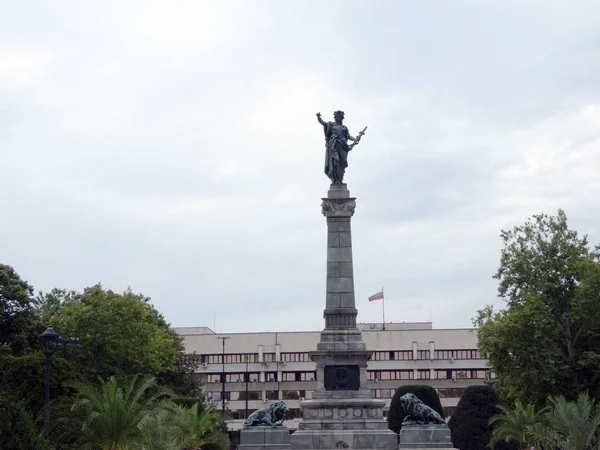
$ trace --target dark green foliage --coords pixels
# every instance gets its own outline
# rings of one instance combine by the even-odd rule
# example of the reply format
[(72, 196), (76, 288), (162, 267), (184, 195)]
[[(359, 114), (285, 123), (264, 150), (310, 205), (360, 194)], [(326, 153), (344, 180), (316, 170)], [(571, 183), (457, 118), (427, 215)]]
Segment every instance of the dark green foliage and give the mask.
[(399, 434), (405, 415), (404, 411), (400, 404), (400, 397), (407, 393), (411, 393), (418, 397), (423, 403), (431, 408), (443, 417), (444, 417), (443, 410), (437, 391), (432, 387), (427, 385), (406, 385), (398, 387), (391, 401), (390, 408), (388, 415), (388, 428)]
[(37, 332), (41, 332), (33, 309), (34, 304), (32, 299), (33, 289), (26, 281), (22, 280), (11, 266), (0, 264), (0, 341), (5, 347), (2, 351), (19, 356), (36, 344)]
[[(461, 398), (454, 413), (449, 420), (448, 425), (451, 431), (451, 437), (454, 447), (463, 450), (489, 450), (488, 445), (491, 439), (493, 429), (489, 422), (492, 417), (502, 412), (497, 405), (501, 404), (501, 399), (495, 390), (488, 386), (471, 386), (466, 389)], [(495, 445), (495, 450), (518, 450), (518, 444), (500, 442)]]
[(199, 358), (184, 357), (182, 352), (180, 357), (174, 369), (170, 371), (164, 372), (157, 374), (157, 378), (158, 382), (167, 386), (178, 396), (182, 397), (195, 398), (202, 395), (202, 390), (200, 382), (195, 371), (200, 362)]
[[(0, 359), (0, 386), (6, 395), (19, 399), (23, 406), (35, 417), (44, 406), (44, 389), (45, 357), (40, 351), (17, 357), (9, 356)], [(78, 378), (78, 374), (73, 370), (72, 365), (59, 354), (55, 354), (52, 360), (50, 384), (50, 390), (51, 400), (68, 393), (67, 388), (62, 386), (65, 381)]]
[(203, 410), (206, 408), (206, 405), (204, 397), (173, 397), (172, 400), (176, 405), (187, 408), (190, 408), (196, 404), (199, 404), (200, 409)]
[(598, 343), (598, 331), (600, 327), (600, 309), (597, 302), (600, 297), (600, 250), (589, 247), (587, 238), (568, 228), (566, 214), (560, 209), (557, 216), (535, 215), (523, 225), (501, 233), (504, 246), (501, 253), (500, 266), (495, 276), (499, 281), (498, 293), (507, 305), (504, 309), (495, 312), (490, 305), (479, 311), (474, 323), (478, 328), (478, 343), (481, 353), (487, 358), (493, 372), (498, 375), (495, 386), (501, 396), (510, 400), (519, 399), (524, 402), (543, 406), (548, 395), (563, 395), (574, 401), (579, 392), (588, 391), (595, 399), (600, 399), (600, 354)]
[(21, 402), (15, 403), (0, 397), (0, 448), (14, 450), (43, 450), (48, 449), (35, 426), (31, 416)]

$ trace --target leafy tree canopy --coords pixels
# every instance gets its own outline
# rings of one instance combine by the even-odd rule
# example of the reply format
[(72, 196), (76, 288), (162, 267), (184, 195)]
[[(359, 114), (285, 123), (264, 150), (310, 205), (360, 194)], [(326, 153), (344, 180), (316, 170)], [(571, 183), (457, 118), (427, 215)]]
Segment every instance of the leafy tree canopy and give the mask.
[(29, 349), (32, 343), (32, 336), (35, 332), (36, 325), (40, 325), (35, 320), (35, 315), (33, 310), (34, 304), (32, 297), (33, 289), (27, 282), (23, 280), (11, 266), (0, 264), (0, 343), (4, 343), (3, 353), (9, 353), (17, 355), (22, 354)]
[(392, 398), (388, 415), (388, 428), (396, 433), (400, 432), (405, 415), (405, 413), (400, 403), (400, 397), (407, 393), (412, 393), (426, 405), (430, 407), (443, 417), (444, 417), (443, 410), (437, 391), (432, 387), (428, 385), (403, 385), (398, 388)]
[(72, 351), (82, 372), (87, 373), (89, 379), (96, 380), (98, 376), (103, 378), (129, 376), (137, 374), (157, 374), (176, 370), (183, 348), (181, 338), (169, 326), (162, 315), (150, 304), (148, 298), (128, 290), (121, 294), (109, 290), (105, 290), (99, 285), (88, 288), (80, 295), (71, 295), (68, 302), (63, 303), (58, 314), (54, 315), (51, 322), (58, 333), (62, 336), (76, 336), (80, 338), (81, 349)]
[(474, 323), (478, 328), (479, 348), (498, 377), (495, 387), (503, 397), (542, 405), (548, 395), (562, 394), (573, 400), (579, 392), (587, 390), (597, 398), (600, 394), (600, 354), (598, 347), (600, 324), (600, 310), (597, 306), (600, 299), (600, 259), (598, 249), (591, 249), (585, 236), (579, 237), (576, 231), (568, 229), (566, 214), (560, 209), (557, 216), (537, 215), (522, 225), (500, 233), (504, 246), (501, 253), (500, 266), (495, 276), (499, 281), (499, 296), (506, 302), (506, 308), (496, 312), (489, 306), (479, 311)]

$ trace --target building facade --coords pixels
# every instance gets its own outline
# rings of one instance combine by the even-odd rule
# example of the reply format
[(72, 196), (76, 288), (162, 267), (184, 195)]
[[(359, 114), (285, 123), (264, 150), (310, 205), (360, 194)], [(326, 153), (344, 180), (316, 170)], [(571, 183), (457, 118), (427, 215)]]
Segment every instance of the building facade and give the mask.
[[(321, 331), (303, 332), (275, 332), (218, 334), (206, 327), (174, 328), (183, 338), (187, 356), (197, 362), (197, 376), (202, 383), (209, 402), (216, 404), (218, 410), (224, 407), (233, 418), (230, 425), (234, 429), (239, 428), (247, 415), (275, 400), (284, 400), (290, 410), (289, 419), (285, 425), (294, 430), (301, 413), (299, 402), (310, 398), (316, 386), (315, 364), (310, 360), (310, 352), (315, 350)], [(466, 386), (482, 384), (493, 376), (477, 349), (477, 333), (471, 329), (433, 329), (431, 322), (418, 323), (386, 323), (385, 327), (380, 323), (358, 325), (368, 349), (373, 352), (368, 365), (368, 386), (374, 397), (386, 400), (385, 415), (389, 409), (390, 400), (396, 388), (406, 384), (428, 384), (438, 391), (446, 418), (451, 415)]]

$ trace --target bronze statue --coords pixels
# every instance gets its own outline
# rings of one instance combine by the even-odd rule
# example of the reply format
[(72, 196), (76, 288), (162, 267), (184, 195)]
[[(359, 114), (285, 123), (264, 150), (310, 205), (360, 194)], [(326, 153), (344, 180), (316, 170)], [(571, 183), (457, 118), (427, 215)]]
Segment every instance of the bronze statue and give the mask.
[(400, 397), (400, 403), (405, 413), (405, 417), (403, 421), (403, 425), (426, 424), (444, 424), (446, 423), (442, 417), (434, 410), (430, 407), (426, 405), (417, 397), (411, 393), (407, 393)]
[(281, 426), (289, 411), (286, 404), (282, 401), (278, 401), (265, 408), (253, 412), (243, 423), (244, 427), (253, 427), (268, 426), (272, 427)]
[[(322, 120), (320, 112), (316, 114), (319, 123), (323, 125), (326, 142), (325, 173), (330, 179), (333, 185), (343, 185), (343, 179), (345, 170), (348, 165), (347, 159), (348, 153), (353, 147), (359, 143), (367, 128), (366, 127), (360, 132), (356, 138), (351, 136), (347, 127), (343, 124), (344, 112), (339, 110), (334, 112), (334, 122), (326, 122)], [(354, 141), (349, 146), (347, 140)]]

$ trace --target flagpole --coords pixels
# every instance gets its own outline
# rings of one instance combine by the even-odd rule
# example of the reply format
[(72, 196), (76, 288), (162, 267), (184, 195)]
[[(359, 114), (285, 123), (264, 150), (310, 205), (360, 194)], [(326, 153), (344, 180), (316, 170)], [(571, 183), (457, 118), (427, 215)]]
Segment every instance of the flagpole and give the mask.
[(385, 316), (384, 299), (384, 294), (383, 285), (382, 288), (382, 305), (383, 323), (382, 321), (383, 327), (383, 331), (385, 331)]

